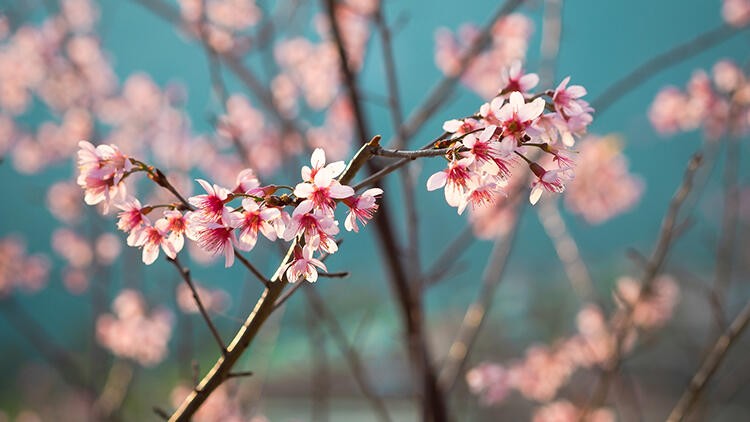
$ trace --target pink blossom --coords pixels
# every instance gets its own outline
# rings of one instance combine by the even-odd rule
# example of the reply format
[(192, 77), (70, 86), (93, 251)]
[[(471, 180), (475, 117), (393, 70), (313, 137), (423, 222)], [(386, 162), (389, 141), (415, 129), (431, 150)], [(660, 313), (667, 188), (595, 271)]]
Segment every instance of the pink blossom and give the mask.
[(570, 77), (566, 77), (556, 88), (553, 95), (553, 103), (557, 111), (566, 117), (575, 116), (591, 110), (588, 103), (580, 98), (586, 95), (587, 91), (584, 87), (579, 85), (567, 86), (570, 80)]
[(379, 206), (376, 202), (376, 198), (382, 194), (383, 190), (379, 188), (373, 188), (366, 190), (361, 196), (352, 196), (343, 202), (351, 209), (346, 217), (344, 225), (347, 231), (359, 232), (359, 228), (357, 222), (359, 221), (364, 227), (373, 216)]
[(531, 204), (536, 204), (545, 190), (551, 192), (560, 193), (564, 192), (565, 188), (564, 182), (571, 178), (569, 170), (546, 170), (537, 163), (530, 163), (530, 168), (537, 178), (532, 184), (532, 188), (529, 199)]
[(145, 226), (140, 232), (132, 246), (142, 247), (142, 260), (146, 265), (150, 265), (155, 261), (159, 254), (160, 247), (168, 257), (174, 259), (177, 253), (173, 244), (169, 240), (168, 229), (167, 231), (168, 223), (166, 219), (160, 219), (152, 226)]
[(510, 392), (509, 377), (508, 371), (501, 365), (490, 363), (483, 363), (471, 369), (466, 374), (466, 381), (470, 391), (474, 394), (480, 395), (480, 402), (484, 405), (493, 405), (503, 402)]
[(473, 163), (472, 158), (463, 158), (459, 160), (452, 160), (449, 164), (447, 169), (439, 171), (431, 176), (427, 182), (427, 187), (428, 191), (432, 191), (444, 187), (445, 198), (447, 203), (454, 207), (458, 206), (471, 178), (471, 171), (468, 166)]
[(544, 110), (546, 104), (543, 98), (537, 98), (527, 104), (522, 94), (518, 91), (510, 93), (509, 102), (502, 107), (497, 113), (497, 117), (503, 129), (503, 136), (512, 138), (517, 141), (522, 141), (529, 130), (532, 136), (536, 134), (533, 129), (532, 125), (534, 120), (540, 116)]
[(237, 244), (239, 249), (248, 251), (254, 248), (257, 241), (259, 231), (267, 238), (272, 241), (276, 240), (277, 236), (277, 229), (273, 226), (274, 221), (280, 218), (282, 212), (277, 208), (270, 208), (263, 204), (259, 204), (251, 198), (247, 198), (242, 201), (243, 212), (241, 212), (242, 218), (241, 222), (237, 227), (240, 231)]
[(213, 186), (206, 181), (201, 179), (195, 179), (203, 188), (207, 193), (190, 197), (188, 200), (189, 203), (198, 209), (198, 213), (203, 217), (211, 221), (216, 221), (226, 214), (227, 210), (224, 205), (230, 193), (228, 189), (213, 184)]
[(750, 1), (746, 0), (723, 0), (722, 11), (722, 16), (726, 22), (736, 27), (742, 27), (750, 23)]
[(578, 408), (566, 400), (559, 400), (545, 405), (535, 410), (532, 418), (532, 422), (615, 422), (616, 419), (612, 411), (606, 408), (601, 408), (589, 410), (584, 417), (583, 410)]
[(307, 201), (310, 201), (316, 209), (319, 209), (327, 213), (332, 213), (336, 206), (335, 199), (342, 199), (350, 197), (354, 194), (354, 190), (348, 186), (340, 184), (337, 180), (333, 179), (332, 172), (324, 170), (316, 171), (312, 181), (298, 184), (295, 188), (294, 193), (298, 198), (303, 198)]
[(168, 351), (167, 346), (171, 335), (173, 320), (171, 312), (164, 308), (158, 308), (150, 313), (147, 312), (145, 301), (139, 292), (125, 288), (115, 299), (112, 307), (114, 314), (102, 314), (96, 321), (96, 337), (99, 343), (117, 356), (131, 359), (145, 366), (152, 366), (157, 364), (165, 358)]
[(629, 277), (622, 277), (617, 282), (616, 298), (621, 306), (631, 308), (632, 320), (635, 325), (642, 328), (651, 329), (663, 326), (671, 317), (675, 306), (679, 298), (679, 286), (673, 278), (667, 275), (662, 275), (655, 279), (649, 291), (643, 291), (639, 282)]
[(501, 142), (497, 141), (497, 136), (501, 131), (495, 125), (490, 125), (482, 131), (478, 137), (472, 134), (468, 135), (463, 139), (462, 143), (469, 150), (462, 155), (472, 157), (473, 162), (480, 166), (487, 166), (486, 172), (498, 175), (503, 178), (509, 177), (510, 173), (509, 167), (513, 161), (513, 155), (514, 145), (508, 140)]
[(122, 181), (123, 176), (131, 169), (132, 165), (127, 157), (121, 153), (115, 145), (100, 145), (96, 147), (86, 141), (79, 141), (78, 161), (79, 173), (77, 182), (85, 191), (85, 202), (91, 206), (103, 202), (105, 213), (107, 212), (111, 202), (115, 202), (125, 199), (126, 189)]
[(319, 210), (313, 211), (313, 205), (311, 201), (304, 201), (295, 208), (291, 218), (286, 225), (286, 229), (283, 237), (286, 241), (290, 241), (299, 235), (303, 235), (306, 243), (311, 245), (316, 238), (315, 244), (320, 246), (325, 252), (333, 253), (337, 251), (338, 247), (333, 237), (339, 233), (338, 223), (329, 215)]
[(345, 169), (346, 165), (343, 161), (339, 161), (328, 164), (326, 164), (326, 160), (325, 151), (321, 148), (316, 148), (313, 152), (311, 158), (311, 167), (303, 166), (301, 170), (301, 176), (303, 181), (309, 183), (314, 183), (316, 177), (320, 172), (324, 172), (325, 174), (321, 180), (324, 181), (331, 180), (339, 176)]
[[(227, 308), (231, 300), (229, 294), (223, 290), (219, 289), (210, 289), (203, 286), (196, 282), (194, 282), (195, 287), (202, 304), (210, 312), (222, 312)], [(177, 305), (183, 313), (196, 314), (200, 312), (193, 295), (192, 291), (186, 283), (180, 283), (177, 288), (176, 295)]]
[(128, 234), (127, 243), (130, 246), (135, 246), (136, 241), (140, 236), (141, 232), (150, 224), (148, 217), (143, 213), (144, 209), (138, 199), (131, 197), (117, 205), (118, 208), (122, 210), (118, 215), (119, 219), (117, 225), (118, 229)]
[(260, 182), (255, 174), (254, 170), (247, 168), (249, 169), (244, 169), (237, 175), (235, 184), (236, 186), (233, 192), (237, 193), (250, 194), (254, 194), (260, 186)]
[(318, 273), (316, 267), (321, 269), (327, 271), (326, 267), (320, 260), (313, 258), (313, 252), (318, 248), (317, 241), (314, 238), (312, 243), (301, 248), (296, 246), (294, 253), (294, 260), (287, 265), (286, 274), (287, 280), (292, 283), (296, 282), (303, 278), (309, 282), (315, 282), (318, 278)]
[(214, 255), (224, 254), (225, 258), (225, 267), (230, 267), (234, 262), (235, 257), (234, 252), (234, 246), (237, 242), (234, 232), (234, 228), (240, 224), (241, 218), (228, 210), (224, 210), (221, 217), (215, 221), (206, 220), (200, 213), (194, 212), (187, 213), (185, 217), (187, 225), (186, 233), (188, 238), (198, 243), (200, 248)]
[(184, 235), (187, 230), (187, 223), (184, 216), (180, 211), (174, 210), (164, 211), (162, 219), (166, 220), (166, 230), (170, 232), (168, 237), (168, 241), (172, 246), (175, 252), (179, 253), (182, 249), (184, 245)]
[(476, 208), (488, 206), (494, 202), (502, 192), (499, 184), (496, 179), (490, 176), (480, 177), (476, 176), (472, 180), (469, 184), (469, 188), (461, 199), (457, 211), (459, 215), (463, 213), (467, 206), (471, 205), (472, 208)]
[(0, 239), (0, 298), (10, 293), (15, 287), (28, 292), (35, 292), (41, 289), (45, 284), (48, 278), (51, 265), (49, 260), (46, 256), (39, 254), (28, 255), (26, 251), (26, 247), (22, 239), (16, 236), (12, 235)]
[(534, 73), (525, 74), (520, 60), (514, 60), (510, 67), (503, 69), (501, 76), (501, 92), (520, 92), (524, 94), (528, 92), (535, 87), (539, 82), (539, 76)]
[(620, 142), (616, 138), (610, 137), (597, 138), (592, 136), (583, 140), (580, 144), (577, 162), (576, 178), (569, 183), (565, 200), (566, 207), (572, 212), (581, 216), (587, 222), (591, 224), (600, 224), (634, 207), (641, 196), (644, 189), (644, 184), (642, 180), (629, 172), (627, 160), (621, 150)]

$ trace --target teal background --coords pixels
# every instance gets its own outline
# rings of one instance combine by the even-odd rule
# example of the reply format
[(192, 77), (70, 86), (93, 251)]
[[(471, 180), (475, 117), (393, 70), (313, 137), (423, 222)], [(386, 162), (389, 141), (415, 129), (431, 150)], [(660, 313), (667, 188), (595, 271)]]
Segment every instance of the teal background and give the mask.
[[(645, 113), (656, 92), (667, 83), (683, 87), (694, 69), (708, 69), (720, 58), (731, 58), (742, 64), (746, 62), (750, 35), (744, 30), (726, 42), (653, 76), (600, 115), (596, 115), (589, 132), (596, 134), (618, 133), (624, 140), (632, 171), (646, 179), (646, 190), (637, 208), (602, 225), (592, 227), (566, 213), (566, 221), (604, 297), (615, 277), (638, 270), (624, 255), (630, 246), (646, 254), (650, 251), (671, 194), (678, 185), (688, 158), (703, 144), (699, 133), (679, 134), (666, 140), (654, 133)], [(573, 82), (587, 86), (590, 100), (649, 58), (721, 24), (719, 1), (640, 0), (618, 1), (565, 1), (563, 31), (556, 80), (571, 74)], [(552, 246), (533, 212), (526, 212), (506, 278), (498, 293), (490, 324), (479, 343), (506, 342), (512, 346), (489, 356), (495, 358), (517, 356), (530, 341), (545, 341), (573, 330), (573, 318), (542, 318), (539, 313), (553, 311), (570, 317), (579, 304), (571, 293)], [(212, 130), (206, 116), (217, 111), (216, 101), (210, 96), (208, 68), (203, 50), (133, 1), (101, 1), (101, 37), (121, 81), (134, 72), (146, 72), (160, 85), (177, 80), (189, 89), (188, 110), (198, 133)], [(375, 367), (386, 366), (394, 356), (402, 355), (399, 318), (377, 253), (373, 230), (368, 227), (359, 237), (347, 232), (342, 250), (328, 261), (330, 271), (351, 271), (351, 278), (322, 280), (314, 287), (333, 304), (336, 314), (350, 334), (365, 320), (367, 329), (359, 348)], [(455, 29), (463, 22), (484, 23), (498, 1), (393, 1), (385, 1), (389, 22), (404, 16), (407, 23), (395, 34), (395, 52), (404, 109), (413, 111), (441, 76), (433, 61), (434, 30), (441, 26)], [(43, 205), (48, 184), (71, 173), (72, 164), (31, 176), (18, 175), (7, 160), (0, 165), (0, 195), (5, 198), (0, 208), (0, 237), (13, 233), (23, 233), (31, 252), (50, 252), (50, 234), (57, 224)], [(90, 295), (72, 296), (60, 285), (61, 260), (57, 260), (48, 288), (34, 296), (17, 295), (21, 303), (54, 334), (56, 340), (77, 352), (84, 362), (90, 345)], [(444, 346), (468, 302), (474, 297), (476, 285), (492, 243), (477, 240), (461, 258), (463, 273), (444, 282), (426, 295), (436, 345)], [(466, 220), (445, 204), (441, 193), (422, 190), (428, 175), (440, 168), (440, 162), (422, 162), (417, 199), (421, 217), (422, 267), (429, 266), (442, 247), (462, 230)], [(696, 226), (680, 240), (672, 255), (672, 262), (699, 274), (711, 267), (715, 227), (709, 220), (720, 215), (719, 173), (715, 171), (695, 212)], [(285, 313), (269, 371), (281, 380), (307, 364), (306, 311), (301, 297), (294, 297)], [(152, 303), (170, 303), (178, 279), (172, 268), (163, 263), (144, 268), (137, 265), (137, 252), (130, 250), (113, 270), (112, 294), (121, 288), (123, 270), (138, 281)], [(261, 290), (236, 267), (226, 271), (216, 267), (196, 271), (196, 277), (207, 285), (224, 287), (233, 297), (233, 307), (216, 321), (225, 333), (233, 332), (237, 318), (249, 309), (248, 299)], [(23, 337), (0, 318), (0, 373), (11, 375), (0, 380), (0, 408), (12, 408), (18, 362), (39, 358)], [(438, 134), (443, 121), (476, 109), (482, 101), (466, 89), (459, 89), (444, 108), (438, 112), (411, 143), (415, 147)], [(140, 372), (139, 385), (151, 385), (159, 402), (164, 402), (177, 374), (185, 372), (171, 363)], [(385, 93), (378, 42), (373, 40), (361, 81), (367, 92)], [(532, 2), (520, 10), (536, 22), (526, 68), (537, 69), (539, 60), (538, 47), (541, 35), (541, 2)], [(370, 128), (388, 139), (393, 133), (386, 109), (369, 102)], [(275, 247), (251, 252), (250, 259), (270, 275), (277, 261)], [(403, 221), (396, 174), (386, 181), (386, 195), (392, 196), (391, 211)], [(207, 339), (196, 341), (205, 367), (216, 356)], [(386, 392), (400, 387), (385, 375), (378, 382)], [(230, 91), (245, 92), (239, 83), (227, 74)], [(158, 387), (164, 373), (171, 382)], [(745, 182), (750, 166), (741, 165)], [(249, 368), (260, 357), (248, 357)], [(148, 409), (152, 402), (132, 404)], [(208, 335), (201, 326), (195, 336)]]

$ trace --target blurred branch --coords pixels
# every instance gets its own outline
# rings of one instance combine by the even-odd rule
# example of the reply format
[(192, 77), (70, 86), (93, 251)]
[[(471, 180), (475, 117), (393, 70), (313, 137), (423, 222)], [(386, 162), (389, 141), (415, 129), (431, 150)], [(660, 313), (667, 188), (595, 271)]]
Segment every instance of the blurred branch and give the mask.
[(446, 392), (451, 392), (463, 370), (483, 324), (494, 300), (494, 294), (503, 277), (507, 262), (513, 247), (526, 202), (520, 201), (516, 205), (515, 219), (510, 229), (503, 237), (496, 239), (482, 276), (481, 285), (476, 298), (467, 309), (457, 335), (450, 348), (440, 375), (440, 383)]
[(562, 34), (562, 18), (563, 0), (545, 0), (542, 21), (542, 39), (540, 47), (541, 61), (539, 67), (540, 86), (544, 87), (552, 87), (554, 82)]
[[(660, 272), (665, 262), (675, 236), (675, 229), (677, 225), (677, 220), (682, 206), (692, 189), (695, 175), (702, 163), (702, 153), (697, 153), (690, 159), (681, 184), (675, 193), (671, 200), (666, 214), (663, 220), (656, 246), (650, 258), (645, 264), (645, 273), (642, 279), (640, 291), (636, 303), (640, 301), (649, 294), (653, 282)], [(615, 329), (615, 347), (613, 356), (599, 378), (598, 384), (582, 413), (581, 420), (585, 420), (590, 410), (600, 407), (606, 400), (611, 382), (622, 361), (622, 350), (627, 336), (631, 328), (634, 306), (624, 307), (620, 312), (624, 313), (621, 318), (614, 318), (619, 324)]]
[(746, 28), (736, 28), (727, 24), (723, 24), (717, 28), (701, 34), (690, 40), (655, 56), (642, 64), (624, 77), (618, 80), (607, 88), (597, 97), (591, 103), (599, 116), (614, 103), (638, 86), (663, 70), (680, 63), (732, 37)]
[(227, 355), (227, 349), (217, 329), (213, 323), (204, 305), (201, 300), (194, 284), (188, 268), (181, 265), (176, 255), (174, 259), (167, 257), (166, 258), (169, 262), (173, 264), (180, 274), (183, 279), (190, 289), (194, 300), (204, 320), (221, 351), (222, 355)]
[[(720, 308), (724, 308), (725, 295), (731, 280), (732, 270), (736, 239), (738, 230), (737, 226), (740, 202), (739, 174), (741, 149), (739, 139), (732, 137), (727, 138), (726, 160), (724, 166), (724, 198), (721, 225), (721, 230), (716, 251), (716, 264), (713, 297), (720, 304)], [(735, 114), (734, 109), (729, 114)]]
[(733, 321), (727, 329), (718, 339), (698, 370), (692, 378), (687, 388), (672, 411), (667, 419), (668, 422), (678, 422), (684, 420), (690, 410), (703, 392), (708, 382), (713, 376), (737, 338), (742, 334), (750, 321), (750, 302), (748, 302)]
[(539, 220), (542, 224), (547, 235), (553, 243), (554, 247), (574, 290), (580, 299), (585, 302), (595, 300), (595, 294), (592, 281), (588, 270), (579, 253), (579, 250), (575, 241), (569, 233), (560, 213), (557, 202), (553, 200), (548, 201), (544, 201), (536, 208)]

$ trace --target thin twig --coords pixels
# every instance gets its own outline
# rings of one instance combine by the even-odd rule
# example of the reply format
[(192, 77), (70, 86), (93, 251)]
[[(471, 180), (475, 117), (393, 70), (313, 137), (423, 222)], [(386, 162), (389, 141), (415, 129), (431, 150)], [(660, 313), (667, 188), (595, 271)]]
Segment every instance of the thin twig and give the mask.
[(213, 323), (203, 303), (193, 282), (189, 269), (180, 264), (178, 257), (172, 258), (167, 257), (166, 259), (173, 264), (180, 274), (182, 278), (191, 290), (193, 298), (202, 316), (218, 345), (223, 355), (226, 355), (227, 349), (217, 329)]
[[(650, 258), (646, 264), (639, 294), (636, 304), (650, 293), (651, 285), (663, 267), (675, 236), (675, 229), (681, 208), (692, 189), (695, 175), (702, 163), (702, 154), (696, 153), (689, 162), (681, 184), (671, 199), (667, 212), (662, 222), (656, 246)], [(601, 375), (592, 395), (583, 410), (579, 420), (585, 420), (590, 410), (600, 407), (607, 398), (611, 382), (622, 361), (622, 350), (629, 331), (631, 329), (634, 307), (630, 306), (623, 309), (621, 318), (613, 318), (619, 324), (615, 329), (615, 349), (612, 357), (605, 368), (601, 371)]]
[(748, 325), (750, 321), (750, 302), (748, 302), (733, 321), (727, 329), (718, 339), (698, 370), (692, 378), (685, 391), (672, 411), (667, 419), (667, 422), (678, 422), (683, 420), (688, 414), (694, 404), (703, 392), (707, 384), (725, 358), (729, 350)]

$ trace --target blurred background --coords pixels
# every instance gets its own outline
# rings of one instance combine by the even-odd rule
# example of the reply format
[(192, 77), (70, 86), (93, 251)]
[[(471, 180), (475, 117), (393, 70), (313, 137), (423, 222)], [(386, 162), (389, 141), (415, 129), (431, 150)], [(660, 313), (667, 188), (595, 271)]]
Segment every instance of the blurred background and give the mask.
[[(222, 130), (222, 118), (233, 113), (255, 133), (247, 138), (248, 158), (264, 183), (294, 183), (313, 147), (324, 146), (330, 159), (348, 159), (363, 141), (355, 138), (348, 106), (324, 95), (331, 80), (327, 22), (318, 2), (219, 0), (206, 46), (196, 39), (190, 11), (201, 2), (171, 1), (0, 0), (0, 175), (3, 200), (0, 223), (0, 420), (155, 420), (154, 406), (170, 412), (188, 392), (196, 371), (203, 375), (219, 355), (175, 268), (162, 259), (143, 267), (139, 250), (127, 247), (113, 215), (84, 205), (82, 191), (75, 185), (77, 140), (116, 144), (127, 154), (163, 168), (187, 194), (199, 192), (194, 176), (230, 185), (242, 164)], [(587, 198), (576, 203), (546, 194), (535, 208), (524, 207), (515, 236), (502, 228), (487, 228), (481, 215), (457, 215), (439, 192), (426, 192), (427, 177), (445, 166), (440, 160), (420, 160), (384, 179), (384, 189), (403, 244), (408, 230), (401, 178), (411, 178), (418, 217), (419, 259), (424, 274), (439, 274), (440, 281), (424, 291), (426, 329), (436, 367), (451, 360), (448, 353), (469, 304), (476, 299), (493, 249), (513, 242), (483, 325), (449, 398), (455, 420), (532, 420), (548, 402), (585, 405), (600, 372), (595, 365), (572, 372), (549, 399), (517, 390), (489, 397), (465, 375), (487, 361), (509, 368), (527, 358), (530, 346), (556, 344), (580, 331), (580, 309), (595, 302), (606, 316), (619, 309), (613, 293), (622, 277), (641, 277), (643, 267), (634, 251), (648, 258), (655, 246), (664, 214), (694, 152), (704, 151), (705, 162), (681, 214), (688, 222), (670, 249), (664, 271), (677, 285), (666, 321), (648, 329), (622, 367), (625, 374), (603, 404), (617, 420), (664, 420), (718, 335), (716, 309), (730, 321), (750, 297), (748, 285), (750, 202), (747, 136), (707, 133), (699, 123), (660, 131), (651, 104), (665, 85), (684, 91), (698, 69), (711, 75), (715, 64), (725, 58), (746, 69), (750, 33), (725, 22), (729, 2), (631, 1), (581, 2), (531, 0), (522, 3), (488, 48), (507, 49), (504, 62), (484, 64), (490, 76), (520, 58), (527, 72), (542, 72), (541, 89), (554, 88), (565, 76), (586, 88), (596, 110), (587, 141), (607, 146), (590, 156), (613, 154), (633, 185), (627, 203), (605, 215), (585, 213)], [(378, 420), (358, 388), (325, 318), (300, 293), (274, 314), (237, 367), (254, 375), (227, 382), (202, 420)], [(384, 399), (393, 420), (418, 420), (400, 313), (381, 260), (372, 226), (356, 234), (343, 231), (341, 251), (325, 262), (331, 272), (350, 272), (347, 278), (323, 278), (312, 286), (362, 360), (376, 394)], [(383, 1), (380, 6), (391, 33), (402, 108), (406, 115), (419, 107), (450, 66), (451, 42), (471, 32), (464, 24), (487, 25), (499, 2)], [(228, 342), (251, 309), (263, 287), (240, 267), (227, 268), (187, 245), (184, 259), (198, 284), (205, 287), (212, 319)], [(358, 75), (370, 130), (388, 140), (395, 135), (389, 112), (381, 42), (372, 19), (372, 2), (349, 2), (357, 16), (344, 29), (361, 55)], [(739, 338), (696, 408), (696, 420), (747, 420), (750, 368), (743, 358), (750, 340)], [(441, 135), (443, 121), (473, 114), (489, 97), (478, 78), (461, 82), (407, 144), (412, 150)], [(739, 159), (730, 271), (720, 299), (712, 288), (724, 232), (727, 156)], [(606, 99), (601, 95), (644, 63), (683, 44), (683, 54), (666, 57), (623, 92)], [(260, 90), (271, 95), (285, 117), (308, 127), (304, 141), (286, 134), (258, 96)], [(275, 244), (262, 241), (247, 257), (265, 274), (272, 275), (281, 256)], [(216, 57), (229, 52), (251, 72), (263, 89), (254, 91), (230, 63)], [(578, 294), (570, 279), (589, 280), (593, 290), (588, 298)], [(93, 417), (88, 387), (108, 413)], [(137, 324), (111, 328), (131, 313), (142, 316)], [(117, 341), (150, 343), (132, 354)], [(164, 198), (139, 181), (143, 197)], [(571, 250), (578, 252), (563, 265), (559, 255)], [(560, 21), (559, 46), (554, 48), (555, 21)], [(540, 52), (543, 41), (554, 45), (546, 57)], [(188, 22), (178, 29), (168, 15)], [(725, 153), (730, 138), (738, 145)]]

